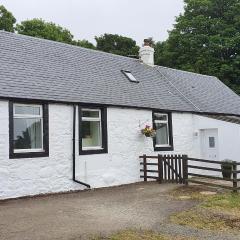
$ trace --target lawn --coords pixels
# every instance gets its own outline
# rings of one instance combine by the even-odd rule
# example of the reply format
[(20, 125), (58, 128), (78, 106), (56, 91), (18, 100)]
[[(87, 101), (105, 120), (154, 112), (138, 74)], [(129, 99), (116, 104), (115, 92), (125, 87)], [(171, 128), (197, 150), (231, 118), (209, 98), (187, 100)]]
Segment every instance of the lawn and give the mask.
[(99, 237), (92, 239), (95, 240), (196, 240), (193, 238), (187, 238), (178, 236), (174, 236), (160, 235), (156, 233), (149, 231), (141, 231), (128, 230), (120, 232), (108, 237)]
[(178, 213), (171, 216), (170, 219), (173, 222), (178, 224), (183, 225), (189, 226), (201, 229), (213, 230), (224, 231), (231, 231), (239, 233), (240, 229), (240, 194), (235, 194), (228, 192), (219, 192), (214, 195), (209, 195), (201, 194), (203, 189), (194, 186), (181, 189), (173, 193), (173, 196), (179, 199), (184, 198), (184, 199), (189, 198), (190, 200), (194, 200), (199, 201), (199, 205), (189, 210)]

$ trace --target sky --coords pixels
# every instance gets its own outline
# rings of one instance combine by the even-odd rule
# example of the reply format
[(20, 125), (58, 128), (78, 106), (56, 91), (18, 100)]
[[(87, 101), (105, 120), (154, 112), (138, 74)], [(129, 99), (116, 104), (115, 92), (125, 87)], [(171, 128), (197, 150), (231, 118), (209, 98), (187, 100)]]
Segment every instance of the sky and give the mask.
[(0, 0), (0, 5), (4, 5), (8, 10), (12, 12), (18, 22), (28, 19), (39, 18), (56, 23), (70, 30), (75, 39), (85, 39), (95, 44), (94, 37), (106, 33), (118, 34), (130, 37), (137, 41), (138, 46), (142, 44), (144, 38), (152, 37), (156, 41), (162, 41), (167, 39), (168, 35), (168, 30), (171, 30), (175, 21), (175, 17), (179, 15), (183, 10), (183, 0)]

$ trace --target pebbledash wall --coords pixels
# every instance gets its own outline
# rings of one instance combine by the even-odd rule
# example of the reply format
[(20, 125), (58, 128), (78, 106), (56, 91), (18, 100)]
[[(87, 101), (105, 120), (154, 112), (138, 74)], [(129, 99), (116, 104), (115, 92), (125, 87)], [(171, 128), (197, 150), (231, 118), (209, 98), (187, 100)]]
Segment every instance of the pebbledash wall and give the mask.
[[(49, 104), (49, 157), (43, 158), (9, 159), (9, 132), (8, 101), (0, 101), (0, 199), (12, 198), (31, 195), (85, 189), (82, 186), (72, 181), (72, 155), (73, 107), (69, 105), (59, 104)], [(139, 131), (146, 124), (152, 125), (152, 111), (123, 108), (119, 108), (109, 107), (107, 111), (108, 115), (108, 154), (85, 155), (79, 156), (78, 151), (78, 141), (76, 141), (76, 178), (81, 181), (87, 182), (93, 188), (112, 186), (136, 182), (140, 181), (139, 177), (140, 173), (139, 156), (142, 154), (148, 154), (155, 155), (159, 152), (154, 152), (153, 147), (152, 139), (144, 137)], [(200, 157), (200, 152), (199, 139), (193, 134), (196, 130), (196, 119), (202, 118), (192, 114), (180, 113), (173, 113), (173, 130), (174, 152), (160, 152), (169, 154), (173, 153), (186, 154), (193, 157)], [(78, 129), (76, 126), (76, 135), (78, 135)]]

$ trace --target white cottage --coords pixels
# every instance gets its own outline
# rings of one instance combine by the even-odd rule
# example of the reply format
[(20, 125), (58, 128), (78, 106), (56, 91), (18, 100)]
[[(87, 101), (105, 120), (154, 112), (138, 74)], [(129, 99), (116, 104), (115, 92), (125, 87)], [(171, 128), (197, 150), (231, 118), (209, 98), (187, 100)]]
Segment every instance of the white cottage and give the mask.
[[(154, 51), (146, 40), (140, 51), (140, 59), (129, 58), (36, 38), (0, 31), (0, 199), (4, 199), (32, 195), (83, 189), (87, 187), (96, 188), (131, 183), (139, 181), (139, 156), (143, 154), (187, 154), (192, 157), (221, 160), (227, 158), (238, 161), (240, 135), (240, 98), (220, 81), (216, 78), (153, 65)], [(141, 134), (141, 130), (147, 124), (156, 128), (156, 138), (147, 138)]]

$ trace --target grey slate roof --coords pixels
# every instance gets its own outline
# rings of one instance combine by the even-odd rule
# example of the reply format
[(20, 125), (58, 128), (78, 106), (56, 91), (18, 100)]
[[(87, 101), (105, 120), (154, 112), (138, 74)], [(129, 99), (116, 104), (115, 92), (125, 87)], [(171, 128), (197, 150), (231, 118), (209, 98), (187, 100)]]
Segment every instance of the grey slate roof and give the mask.
[[(139, 60), (88, 49), (78, 47), (56, 42), (0, 31), (0, 98), (8, 98), (31, 99), (61, 102), (91, 103), (135, 107), (150, 108), (166, 110), (223, 113), (240, 115), (240, 98), (216, 78), (160, 67), (150, 67), (140, 62)], [(126, 77), (122, 74), (121, 70), (130, 70), (139, 81), (138, 84), (128, 81)]]
[(183, 71), (161, 67), (158, 67), (163, 75), (167, 77), (169, 81), (181, 91), (194, 105), (198, 107), (200, 111), (204, 112), (217, 113), (226, 113), (240, 115), (240, 97), (229, 88), (221, 82), (218, 78), (210, 76), (202, 75)]
[(223, 121), (231, 123), (234, 123), (240, 125), (240, 117), (236, 116), (232, 116), (224, 115), (225, 116), (221, 115), (203, 115), (205, 116), (209, 118), (210, 118)]

